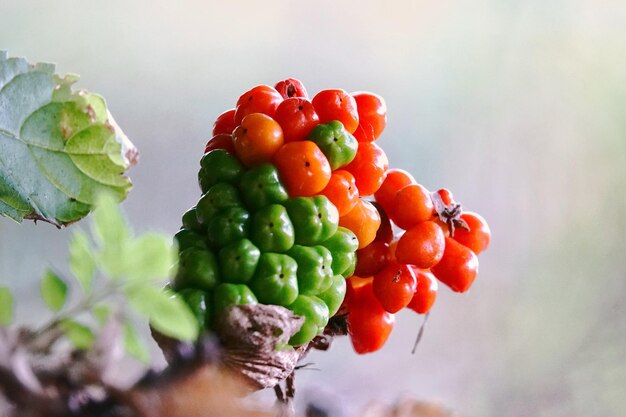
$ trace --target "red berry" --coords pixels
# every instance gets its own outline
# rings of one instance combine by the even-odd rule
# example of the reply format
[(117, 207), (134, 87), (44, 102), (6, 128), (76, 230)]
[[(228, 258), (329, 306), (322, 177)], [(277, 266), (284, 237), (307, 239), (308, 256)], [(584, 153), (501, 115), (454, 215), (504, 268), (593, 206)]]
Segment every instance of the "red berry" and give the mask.
[(469, 248), (476, 254), (478, 254), (488, 248), (491, 237), (490, 229), (485, 219), (476, 213), (470, 212), (464, 212), (460, 218), (466, 222), (470, 229), (469, 231), (456, 227), (453, 238), (458, 242)]
[(391, 256), (389, 249), (389, 245), (387, 243), (380, 241), (374, 241), (367, 246), (356, 251), (357, 262), (354, 274), (358, 276), (372, 276), (376, 274), (389, 263)]
[(417, 287), (413, 297), (407, 307), (419, 314), (424, 314), (429, 312), (436, 299), (438, 287), (437, 281), (432, 273), (415, 268), (413, 269), (416, 276), (417, 283)]
[(444, 255), (438, 264), (431, 268), (431, 272), (442, 282), (456, 292), (464, 292), (468, 290), (477, 276), (479, 263), (475, 253), (466, 247), (451, 238), (446, 238)]
[(395, 313), (407, 306), (410, 302), (416, 289), (417, 282), (413, 270), (409, 265), (392, 262), (376, 274), (373, 281), (373, 289), (376, 296), (385, 310), (391, 313)]
[(366, 92), (357, 92), (352, 94), (356, 102), (359, 119), (359, 124), (354, 134), (359, 142), (371, 142), (376, 140), (385, 128), (387, 120), (386, 115), (387, 110), (384, 99), (378, 95)]
[(360, 354), (370, 353), (379, 350), (386, 342), (393, 328), (395, 319), (394, 315), (385, 311), (374, 294), (372, 279), (363, 279), (355, 276), (347, 280), (347, 291), (346, 302), (348, 314), (347, 318), (348, 326), (348, 331), (354, 350)]
[(453, 204), (454, 203), (454, 199), (452, 193), (452, 192), (447, 189), (444, 188), (442, 189), (437, 190), (437, 194), (441, 197), (442, 202), (447, 206), (449, 206)]
[(339, 218), (339, 225), (350, 229), (356, 236), (359, 242), (359, 249), (363, 248), (373, 242), (376, 236), (377, 231), (380, 225), (380, 217), (377, 210), (375, 208), (370, 202), (359, 198), (353, 209), (345, 215)]
[(212, 137), (207, 143), (205, 147), (204, 153), (208, 152), (215, 149), (223, 149), (227, 151), (232, 154), (234, 154), (234, 148), (232, 136), (229, 132), (229, 134), (221, 133), (223, 134), (218, 134)]
[(315, 143), (308, 141), (295, 141), (284, 144), (275, 155), (273, 161), (279, 171), (281, 179), (291, 197), (316, 195), (326, 187), (331, 177), (331, 167), (326, 157)]
[(406, 186), (412, 184), (416, 184), (416, 182), (412, 175), (406, 171), (401, 169), (388, 169), (385, 179), (379, 189), (374, 194), (376, 200), (389, 214), (394, 205), (394, 199), (397, 192)]
[(377, 232), (375, 239), (375, 241), (381, 241), (386, 243), (390, 243), (393, 239), (393, 229), (389, 218), (385, 210), (377, 203), (372, 201), (372, 205), (376, 208), (379, 213), (381, 219), (381, 223)]
[(389, 163), (386, 154), (379, 146), (372, 142), (360, 142), (356, 156), (344, 169), (352, 173), (355, 178), (357, 187), (361, 196), (369, 196), (373, 194), (379, 189), (385, 178)]
[(246, 92), (238, 99), (235, 114), (235, 124), (238, 125), (242, 123), (243, 118), (250, 114), (257, 113), (261, 113), (273, 118), (277, 108), (284, 98), (272, 87), (265, 85), (259, 85)]
[(400, 227), (406, 230), (419, 223), (433, 219), (435, 213), (435, 209), (430, 194), (426, 188), (418, 184), (413, 184), (404, 187), (397, 192), (394, 201), (392, 209), (389, 214), (392, 220)]
[(410, 264), (424, 269), (429, 268), (438, 263), (441, 259), (444, 253), (445, 245), (445, 237), (441, 228), (435, 222), (429, 221), (425, 221), (417, 224), (406, 231), (403, 236), (399, 239), (395, 254), (396, 258), (398, 262)]
[(233, 131), (237, 125), (235, 122), (235, 109), (231, 109), (226, 111), (219, 115), (214, 123), (212, 133), (214, 136), (220, 134), (226, 134), (230, 135)]
[(349, 133), (354, 133), (358, 126), (359, 121), (356, 102), (354, 98), (345, 91), (340, 89), (330, 89), (328, 90), (322, 90), (313, 97), (312, 102), (319, 117), (321, 123), (325, 123), (336, 120), (341, 122)]
[(319, 122), (319, 118), (313, 106), (307, 99), (294, 97), (285, 100), (278, 106), (274, 118), (282, 127), (284, 134), (285, 142), (305, 139), (309, 133)]
[(252, 113), (244, 118), (240, 126), (237, 127), (233, 133), (233, 142), (236, 155), (243, 164), (248, 167), (265, 162), (269, 162), (277, 151), (281, 148), (284, 142), (282, 129), (276, 121), (267, 115), (260, 113)]
[(279, 92), (284, 99), (296, 97), (308, 99), (308, 95), (306, 90), (304, 86), (299, 80), (292, 78), (287, 78), (287, 79), (280, 81), (275, 85), (275, 89)]
[(344, 216), (352, 210), (358, 202), (359, 196), (358, 188), (356, 186), (354, 177), (348, 171), (340, 170), (333, 171), (327, 186), (319, 193), (325, 195), (336, 207), (339, 213), (339, 216)]

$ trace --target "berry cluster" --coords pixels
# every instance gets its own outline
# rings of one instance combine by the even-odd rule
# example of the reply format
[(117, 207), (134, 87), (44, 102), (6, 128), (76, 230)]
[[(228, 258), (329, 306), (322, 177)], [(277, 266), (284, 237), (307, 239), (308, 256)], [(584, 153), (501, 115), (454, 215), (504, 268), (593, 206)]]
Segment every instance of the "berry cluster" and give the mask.
[(466, 292), (478, 274), (478, 261), (476, 255), (488, 247), (490, 240), (490, 230), (485, 220), (476, 213), (462, 211), (461, 205), (455, 202), (451, 192), (445, 188), (432, 193), (420, 184), (406, 171), (399, 169), (389, 169), (383, 183), (374, 195), (382, 221), (375, 240), (365, 247), (357, 251), (357, 264), (354, 275), (348, 279), (348, 291), (341, 313), (348, 313), (348, 328), (354, 348), (359, 353), (366, 353), (381, 349), (394, 326), (394, 314), (406, 307), (420, 314), (428, 313), (436, 299), (438, 280), (457, 292)]
[[(360, 353), (375, 351), (383, 345), (393, 325), (393, 314), (406, 306), (422, 314), (432, 307), (436, 293), (436, 277), (456, 291), (466, 291), (475, 278), (477, 267), (476, 254), (489, 244), (489, 230), (483, 219), (471, 213), (464, 213), (446, 189), (431, 194), (403, 170), (389, 169), (386, 154), (375, 142), (386, 126), (386, 105), (380, 96), (365, 92), (349, 93), (339, 89), (319, 91), (310, 101), (302, 82), (288, 78), (272, 87), (261, 84), (239, 97), (235, 108), (222, 113), (214, 123), (213, 136), (206, 145), (198, 177), (203, 196), (183, 216), (183, 226), (176, 236), (180, 252), (179, 268), (173, 286), (183, 296), (205, 328), (210, 329), (225, 307), (233, 304), (260, 303), (285, 306), (306, 319), (302, 329), (289, 342), (295, 346), (305, 344), (323, 331), (330, 317), (340, 312), (348, 314), (348, 327), (355, 350)], [(395, 237), (393, 224), (407, 231)]]

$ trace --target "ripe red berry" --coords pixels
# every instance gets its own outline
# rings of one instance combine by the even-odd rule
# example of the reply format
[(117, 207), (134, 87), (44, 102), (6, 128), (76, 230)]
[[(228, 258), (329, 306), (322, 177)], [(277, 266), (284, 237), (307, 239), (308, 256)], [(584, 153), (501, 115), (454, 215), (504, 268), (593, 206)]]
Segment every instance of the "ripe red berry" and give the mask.
[(278, 123), (270, 117), (261, 113), (252, 113), (244, 118), (240, 126), (237, 127), (233, 133), (233, 142), (236, 155), (243, 164), (248, 167), (270, 161), (274, 155), (282, 146), (284, 142), (282, 129)]
[(406, 231), (403, 236), (399, 239), (395, 254), (397, 261), (403, 263), (411, 264), (424, 269), (429, 268), (438, 263), (441, 259), (444, 253), (445, 245), (445, 237), (441, 228), (434, 221), (426, 221), (417, 224)]
[(413, 184), (404, 187), (397, 192), (394, 201), (392, 209), (389, 213), (392, 220), (400, 227), (406, 230), (419, 223), (432, 219), (435, 214), (435, 209), (430, 194), (426, 188), (418, 184)]
[(207, 143), (205, 147), (204, 153), (208, 152), (215, 149), (223, 149), (227, 151), (232, 154), (234, 154), (234, 148), (232, 135), (223, 133), (222, 134), (218, 134), (212, 137)]
[(387, 120), (386, 113), (387, 111), (384, 99), (378, 95), (367, 92), (357, 92), (352, 94), (356, 102), (359, 119), (359, 124), (354, 134), (359, 142), (371, 142), (376, 140), (385, 128)]
[(339, 213), (339, 216), (343, 216), (350, 212), (354, 208), (358, 201), (359, 197), (359, 193), (353, 176), (347, 171), (339, 169), (333, 172), (327, 185), (320, 193), (321, 194), (326, 196), (336, 207)]
[(358, 126), (359, 121), (356, 102), (354, 98), (345, 91), (340, 89), (330, 89), (328, 90), (322, 90), (313, 97), (312, 102), (319, 117), (321, 123), (325, 123), (336, 120), (341, 122), (349, 133), (354, 133)]
[(454, 201), (454, 200), (452, 192), (447, 189), (444, 188), (442, 189), (437, 190), (437, 194), (441, 197), (442, 202), (447, 206), (453, 205)]
[(432, 273), (415, 268), (413, 269), (416, 276), (417, 284), (416, 290), (411, 301), (407, 307), (419, 314), (424, 314), (429, 312), (436, 299), (438, 287), (437, 281)]
[(406, 186), (412, 184), (416, 184), (416, 182), (412, 175), (406, 171), (401, 169), (388, 169), (385, 179), (379, 189), (374, 194), (376, 200), (384, 209), (388, 213), (390, 213), (394, 205), (394, 199), (397, 192)]
[(431, 271), (438, 280), (442, 282), (456, 292), (464, 292), (468, 290), (477, 276), (479, 263), (475, 253), (466, 247), (451, 238), (446, 238), (444, 255), (438, 264), (432, 267)]
[(491, 237), (491, 231), (485, 219), (476, 213), (470, 212), (465, 212), (461, 215), (461, 219), (465, 221), (469, 227), (469, 231), (460, 228), (456, 228), (453, 237), (456, 241), (471, 249), (476, 255), (488, 248)]
[(374, 276), (373, 285), (373, 289), (376, 296), (385, 310), (391, 313), (396, 313), (408, 305), (411, 300), (416, 289), (417, 284), (415, 275), (412, 268), (408, 265), (395, 262), (391, 262)]
[(283, 130), (285, 142), (305, 139), (309, 133), (319, 122), (319, 118), (312, 104), (307, 100), (303, 98), (294, 97), (287, 99), (280, 103), (276, 111), (274, 118), (281, 126)]
[(348, 313), (347, 319), (348, 325), (348, 331), (354, 350), (359, 354), (371, 353), (380, 349), (386, 342), (393, 328), (395, 319), (394, 315), (386, 311), (382, 306), (374, 294), (372, 279), (363, 279), (355, 276), (347, 280), (346, 309)]
[(389, 218), (385, 210), (376, 202), (372, 202), (372, 205), (376, 208), (380, 215), (381, 223), (376, 234), (375, 241), (381, 241), (386, 243), (390, 243), (393, 239), (393, 229)]
[(285, 99), (296, 97), (308, 99), (308, 94), (302, 82), (296, 79), (292, 78), (288, 78), (278, 82), (274, 87), (281, 95)]
[(379, 146), (372, 142), (360, 142), (356, 156), (344, 169), (352, 173), (356, 181), (356, 184), (362, 197), (372, 195), (379, 189), (385, 178), (389, 163), (386, 154)]
[(277, 108), (284, 98), (272, 87), (265, 85), (259, 85), (246, 92), (238, 99), (235, 114), (235, 124), (238, 125), (242, 123), (243, 118), (252, 113), (261, 113), (273, 118)]
[(388, 264), (391, 257), (388, 244), (381, 241), (374, 241), (367, 246), (356, 251), (357, 262), (354, 274), (358, 276), (372, 276), (376, 274)]
[(231, 134), (237, 125), (235, 122), (235, 109), (231, 109), (226, 111), (219, 115), (214, 123), (212, 133), (214, 136), (220, 134)]

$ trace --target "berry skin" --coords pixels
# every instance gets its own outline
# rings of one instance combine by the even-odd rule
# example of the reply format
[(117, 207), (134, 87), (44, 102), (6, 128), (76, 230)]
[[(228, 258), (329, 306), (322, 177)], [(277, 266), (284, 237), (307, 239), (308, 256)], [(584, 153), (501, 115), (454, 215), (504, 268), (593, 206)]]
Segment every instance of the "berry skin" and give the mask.
[(391, 255), (389, 249), (389, 245), (384, 242), (375, 240), (367, 246), (362, 249), (357, 250), (356, 254), (357, 258), (356, 268), (354, 273), (358, 276), (372, 276), (378, 273), (382, 269), (388, 265), (391, 259)]
[(313, 97), (312, 103), (320, 119), (321, 124), (336, 120), (341, 122), (349, 133), (354, 133), (358, 126), (359, 122), (356, 100), (344, 90), (340, 89), (329, 89), (327, 90), (322, 90)]
[(250, 233), (250, 238), (259, 249), (263, 252), (284, 252), (288, 250), (293, 246), (295, 233), (293, 225), (284, 206), (277, 204), (271, 204), (257, 211), (252, 220), (252, 225)]
[(221, 277), (223, 281), (233, 283), (247, 283), (252, 277), (254, 273), (261, 254), (260, 250), (248, 239), (242, 239), (222, 248), (219, 252), (219, 258)]
[(284, 140), (283, 132), (281, 127), (275, 120), (270, 117), (260, 113), (252, 113), (245, 117), (240, 126), (237, 127), (233, 133), (233, 143), (236, 155), (245, 166), (250, 167), (265, 162), (269, 162), (274, 155), (283, 144)]
[(386, 126), (387, 120), (386, 113), (387, 111), (385, 102), (383, 98), (376, 94), (365, 92), (357, 92), (352, 94), (356, 102), (359, 119), (359, 124), (354, 134), (359, 142), (373, 142), (378, 138)]
[(406, 230), (419, 223), (433, 219), (435, 215), (435, 209), (430, 194), (426, 188), (418, 184), (413, 184), (404, 187), (395, 194), (393, 207), (390, 213), (391, 219), (400, 227)]
[(395, 255), (398, 262), (415, 265), (420, 268), (426, 269), (431, 267), (439, 262), (443, 256), (445, 247), (445, 237), (441, 227), (434, 222), (430, 221), (419, 223), (407, 230), (399, 240), (396, 250)]
[(396, 193), (407, 185), (416, 184), (416, 182), (412, 175), (406, 171), (401, 169), (389, 169), (383, 182), (379, 189), (374, 194), (377, 203), (379, 203), (387, 213), (391, 212), (394, 206), (394, 200)]
[(255, 273), (249, 285), (261, 303), (287, 306), (294, 302), (298, 295), (298, 284), (296, 272), (298, 268), (296, 261), (287, 255), (267, 252), (261, 255)]
[(232, 138), (232, 134), (221, 133), (214, 136), (209, 140), (205, 146), (204, 152), (206, 153), (212, 150), (217, 149), (222, 149), (227, 151), (232, 154), (234, 154), (234, 147)]
[(369, 202), (360, 198), (354, 208), (347, 214), (339, 218), (339, 225), (349, 229), (355, 234), (359, 242), (359, 249), (362, 249), (374, 241), (378, 229), (380, 225), (380, 216), (374, 206)]
[(293, 346), (297, 346), (302, 345), (310, 341), (316, 336), (322, 333), (329, 319), (329, 310), (327, 305), (320, 299), (314, 296), (299, 295), (295, 301), (288, 307), (291, 310), (298, 316), (304, 317), (305, 321), (299, 331), (290, 339), (289, 343)]
[(415, 275), (411, 266), (394, 262), (392, 262), (375, 275), (373, 281), (373, 290), (384, 309), (390, 313), (395, 313), (407, 306), (410, 302), (416, 289), (417, 283)]
[(358, 151), (351, 163), (343, 168), (352, 173), (355, 178), (356, 184), (359, 190), (361, 197), (373, 195), (381, 186), (385, 179), (386, 173), (389, 163), (386, 154), (379, 146), (372, 142), (360, 142), (358, 145)]
[(444, 188), (442, 189), (437, 190), (437, 194), (441, 197), (442, 202), (447, 206), (454, 204), (454, 200), (452, 192), (447, 189)]
[(431, 272), (442, 282), (456, 292), (465, 292), (469, 289), (476, 277), (478, 272), (478, 260), (474, 252), (451, 238), (446, 238), (444, 255), (439, 263), (431, 268)]
[(335, 120), (327, 123), (317, 125), (309, 134), (307, 138), (317, 144), (328, 159), (332, 170), (341, 168), (350, 163), (355, 157), (357, 153), (358, 143), (354, 136), (348, 133), (341, 122)]
[(284, 141), (287, 142), (298, 140), (304, 140), (314, 127), (319, 124), (319, 118), (312, 104), (304, 98), (293, 97), (285, 100), (278, 106), (274, 118), (282, 127), (284, 135)]
[(476, 213), (470, 212), (464, 212), (460, 217), (466, 222), (470, 229), (469, 231), (456, 227), (453, 238), (458, 242), (469, 248), (477, 255), (488, 248), (491, 238), (491, 231), (485, 219)]
[(308, 141), (297, 141), (284, 144), (274, 155), (273, 162), (279, 171), (281, 179), (291, 197), (304, 196), (313, 196), (323, 190), (327, 185), (331, 176), (331, 170), (330, 165), (326, 157), (315, 143)]
[(346, 301), (348, 313), (347, 319), (348, 325), (348, 331), (354, 350), (359, 354), (371, 353), (380, 349), (386, 342), (393, 328), (395, 320), (395, 316), (384, 309), (374, 294), (373, 289), (372, 279), (363, 279), (355, 276), (347, 280), (347, 290)]
[(386, 243), (390, 243), (393, 239), (393, 229), (389, 218), (385, 210), (376, 202), (372, 202), (372, 204), (377, 210), (379, 214), (381, 219), (381, 223), (376, 234), (375, 241), (381, 241)]
[(328, 184), (320, 193), (328, 198), (338, 210), (339, 216), (343, 216), (353, 209), (359, 198), (359, 193), (353, 176), (348, 171), (342, 170), (335, 170), (332, 174)]
[(417, 268), (413, 268), (417, 282), (417, 286), (413, 297), (407, 307), (419, 314), (425, 314), (429, 312), (433, 305), (436, 299), (438, 287), (437, 281), (433, 274), (429, 272), (421, 270)]
[(273, 118), (277, 108), (284, 98), (273, 88), (266, 85), (259, 85), (246, 92), (238, 99), (235, 114), (235, 124), (239, 125), (246, 116), (253, 113), (261, 113)]
[(291, 98), (295, 97), (308, 99), (308, 94), (302, 82), (296, 79), (292, 78), (288, 78), (278, 82), (274, 87), (285, 100)]
[(218, 116), (213, 126), (212, 134), (213, 136), (223, 134), (231, 135), (233, 131), (237, 125), (235, 122), (235, 109), (231, 109), (224, 112)]
[(299, 197), (288, 199), (284, 204), (290, 218), (292, 219), (295, 231), (295, 243), (308, 246), (320, 244), (330, 238), (337, 232), (339, 219), (337, 210), (325, 196), (318, 195), (313, 197)]

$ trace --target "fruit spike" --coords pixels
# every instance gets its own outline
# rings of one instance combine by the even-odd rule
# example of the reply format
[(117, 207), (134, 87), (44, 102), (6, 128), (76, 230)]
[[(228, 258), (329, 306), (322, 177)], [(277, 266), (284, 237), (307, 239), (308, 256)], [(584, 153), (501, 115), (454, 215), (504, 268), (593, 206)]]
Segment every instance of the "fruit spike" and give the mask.
[(181, 293), (207, 331), (214, 329), (222, 311), (229, 305), (263, 303), (284, 306), (305, 319), (302, 329), (290, 339), (290, 345), (305, 345), (326, 329), (327, 334), (349, 334), (355, 351), (360, 354), (376, 351), (383, 346), (393, 328), (395, 312), (407, 307), (419, 314), (428, 314), (435, 300), (438, 279), (456, 292), (466, 292), (476, 277), (478, 266), (476, 255), (486, 249), (490, 240), (490, 230), (485, 220), (477, 214), (463, 211), (447, 188), (431, 193), (404, 170), (390, 167), (384, 150), (375, 143), (387, 125), (387, 110), (383, 97), (369, 92), (348, 93), (340, 89), (321, 90), (310, 100), (305, 87), (299, 80), (288, 78), (272, 86), (258, 85), (241, 95), (233, 107), (217, 117), (200, 163), (198, 178), (202, 193), (198, 203), (182, 216), (183, 227), (175, 236), (180, 252), (179, 269), (172, 286)]

